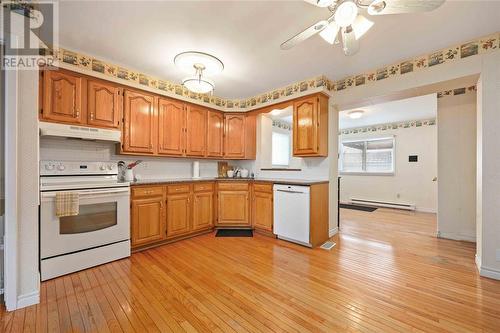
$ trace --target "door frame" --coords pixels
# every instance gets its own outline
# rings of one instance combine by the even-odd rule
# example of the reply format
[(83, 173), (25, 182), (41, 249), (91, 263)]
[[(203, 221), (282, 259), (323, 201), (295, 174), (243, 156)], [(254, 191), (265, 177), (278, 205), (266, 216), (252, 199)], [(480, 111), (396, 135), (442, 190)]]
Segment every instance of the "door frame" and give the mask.
[[(6, 309), (10, 311), (17, 309), (17, 223), (18, 218), (17, 185), (18, 174), (17, 173), (18, 165), (17, 150), (18, 106), (19, 102), (18, 89), (18, 69), (5, 70), (5, 98), (4, 103), (5, 111), (5, 160), (10, 162), (5, 164), (5, 222), (4, 249), (4, 297)], [(16, 47), (18, 43), (17, 35), (10, 35), (10, 41)], [(3, 48), (4, 42), (0, 40), (0, 43)], [(6, 112), (11, 109), (14, 112)]]

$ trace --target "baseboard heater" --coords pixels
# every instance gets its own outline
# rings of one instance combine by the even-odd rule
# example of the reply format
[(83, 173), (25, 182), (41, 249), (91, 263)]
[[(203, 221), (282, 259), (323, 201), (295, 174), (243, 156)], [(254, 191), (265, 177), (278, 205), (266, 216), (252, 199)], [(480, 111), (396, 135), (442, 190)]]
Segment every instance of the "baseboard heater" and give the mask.
[(378, 201), (361, 199), (351, 198), (351, 203), (354, 204), (361, 204), (380, 207), (400, 209), (414, 211), (416, 208), (414, 204), (407, 204), (395, 203)]

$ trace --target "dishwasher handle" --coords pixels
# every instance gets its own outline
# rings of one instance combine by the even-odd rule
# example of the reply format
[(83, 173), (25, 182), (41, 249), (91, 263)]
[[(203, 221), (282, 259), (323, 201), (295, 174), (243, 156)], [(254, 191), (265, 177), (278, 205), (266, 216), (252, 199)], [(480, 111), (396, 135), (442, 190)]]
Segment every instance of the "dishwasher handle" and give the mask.
[(276, 191), (279, 192), (294, 193), (303, 194), (306, 193), (301, 191), (285, 190), (277, 189)]

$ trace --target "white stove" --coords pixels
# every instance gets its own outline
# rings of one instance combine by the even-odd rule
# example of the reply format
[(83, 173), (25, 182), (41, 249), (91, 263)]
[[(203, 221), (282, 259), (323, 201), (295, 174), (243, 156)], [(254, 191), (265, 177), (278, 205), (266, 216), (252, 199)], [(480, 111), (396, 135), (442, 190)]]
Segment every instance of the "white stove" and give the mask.
[[(130, 256), (130, 183), (118, 181), (118, 168), (116, 163), (104, 162), (45, 161), (40, 161), (40, 245), (41, 277), (42, 281), (122, 258)], [(57, 217), (55, 213), (56, 209), (56, 197), (58, 192), (78, 192), (79, 210), (78, 216), (71, 216)]]

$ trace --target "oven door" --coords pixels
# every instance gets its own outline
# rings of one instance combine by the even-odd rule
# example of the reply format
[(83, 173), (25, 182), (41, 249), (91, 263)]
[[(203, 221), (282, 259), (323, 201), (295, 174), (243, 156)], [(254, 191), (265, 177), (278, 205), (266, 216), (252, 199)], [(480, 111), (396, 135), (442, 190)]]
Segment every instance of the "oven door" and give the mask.
[(55, 215), (56, 210), (55, 199), (57, 191), (41, 192), (40, 226), (41, 244), (41, 260), (60, 255), (83, 250), (130, 239), (130, 188), (121, 188), (114, 188), (83, 190), (76, 190), (79, 194), (79, 215), (75, 216), (59, 217)]

